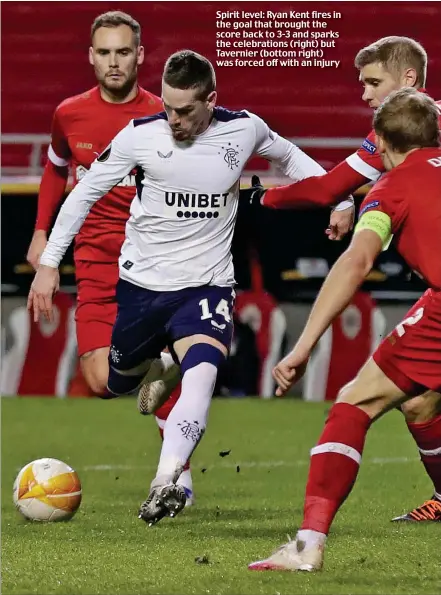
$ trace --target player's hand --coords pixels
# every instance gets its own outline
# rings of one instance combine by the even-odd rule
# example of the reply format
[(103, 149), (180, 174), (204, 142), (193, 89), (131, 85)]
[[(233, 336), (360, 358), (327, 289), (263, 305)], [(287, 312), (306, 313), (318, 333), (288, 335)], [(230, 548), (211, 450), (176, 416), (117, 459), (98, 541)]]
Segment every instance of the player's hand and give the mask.
[(46, 231), (42, 230), (35, 230), (29, 247), (28, 252), (26, 257), (29, 264), (37, 271), (41, 255), (46, 247), (47, 241), (47, 235)]
[(34, 321), (38, 323), (40, 315), (44, 315), (47, 321), (53, 321), (53, 306), (52, 302), (53, 296), (59, 289), (59, 269), (43, 265), (40, 265), (33, 280), (29, 294), (27, 304), (28, 311), (33, 311), (34, 315)]
[(353, 206), (341, 211), (333, 210), (330, 217), (329, 227), (326, 230), (326, 234), (330, 240), (341, 240), (348, 232), (352, 230), (354, 223), (355, 207)]
[(277, 364), (273, 370), (273, 377), (279, 387), (276, 390), (276, 396), (283, 396), (291, 387), (294, 384), (301, 379), (305, 372), (310, 355), (310, 350), (304, 348), (298, 345), (296, 345), (290, 353)]
[(261, 199), (265, 192), (266, 191), (262, 185), (260, 179), (257, 175), (253, 175), (251, 181), (251, 187), (240, 191), (240, 198), (245, 200), (251, 205), (261, 205)]

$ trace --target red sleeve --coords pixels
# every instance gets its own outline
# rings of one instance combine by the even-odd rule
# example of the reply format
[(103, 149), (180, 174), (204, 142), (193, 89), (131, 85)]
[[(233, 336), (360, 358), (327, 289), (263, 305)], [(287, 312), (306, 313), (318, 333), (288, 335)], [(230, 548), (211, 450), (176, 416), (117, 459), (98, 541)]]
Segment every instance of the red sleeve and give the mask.
[(64, 195), (68, 177), (68, 167), (57, 167), (48, 159), (41, 179), (38, 199), (37, 216), (35, 230), (41, 230), (48, 231), (51, 225), (54, 214)]
[(308, 178), (293, 184), (268, 189), (264, 196), (263, 202), (264, 206), (268, 207), (281, 209), (286, 208), (296, 208), (333, 206), (340, 201), (345, 199), (355, 190), (367, 182), (368, 179), (356, 171), (344, 161), (322, 176)]
[(399, 182), (394, 174), (391, 172), (381, 179), (366, 195), (360, 207), (359, 214), (359, 220), (366, 212), (374, 210), (382, 212), (386, 214), (391, 218), (392, 226), (392, 232), (396, 233), (402, 225), (405, 218), (407, 210), (406, 205), (406, 190)]
[(48, 231), (52, 221), (54, 214), (64, 195), (68, 177), (68, 166), (71, 155), (67, 139), (63, 131), (59, 110), (57, 108), (53, 118), (51, 134), (51, 144), (48, 151), (48, 160), (41, 179), (38, 199), (37, 216), (35, 230), (41, 230)]
[(51, 132), (51, 144), (49, 148), (48, 155), (49, 159), (56, 165), (60, 167), (67, 166), (71, 157), (71, 153), (66, 135), (64, 130), (63, 121), (64, 119), (60, 108), (57, 108), (53, 116)]

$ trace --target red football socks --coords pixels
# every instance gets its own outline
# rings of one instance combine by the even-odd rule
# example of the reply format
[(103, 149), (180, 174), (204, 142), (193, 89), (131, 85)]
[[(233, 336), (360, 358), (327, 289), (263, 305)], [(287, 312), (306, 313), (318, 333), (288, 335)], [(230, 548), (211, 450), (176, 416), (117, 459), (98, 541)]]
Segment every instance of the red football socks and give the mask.
[(366, 435), (371, 423), (371, 418), (363, 411), (356, 406), (345, 403), (337, 403), (332, 408), (318, 443), (311, 451), (311, 459), (304, 506), (304, 518), (301, 529), (309, 529), (327, 534), (336, 513), (350, 492), (355, 481), (358, 471)]
[(441, 494), (441, 414), (429, 421), (424, 423), (407, 423), (409, 430), (418, 446), (420, 452), (421, 460), (429, 476), (433, 482), (436, 494)]

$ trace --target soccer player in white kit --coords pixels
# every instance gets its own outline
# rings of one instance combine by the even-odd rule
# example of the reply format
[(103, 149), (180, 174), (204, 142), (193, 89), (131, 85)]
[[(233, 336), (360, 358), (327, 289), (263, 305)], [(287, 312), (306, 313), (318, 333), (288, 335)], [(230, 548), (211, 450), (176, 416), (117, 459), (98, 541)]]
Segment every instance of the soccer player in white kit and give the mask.
[(271, 130), (262, 119), (246, 111), (232, 111), (216, 106), (216, 84), (213, 66), (206, 58), (188, 49), (169, 56), (165, 65), (162, 82), (162, 98), (165, 110), (155, 115), (132, 120), (113, 140), (67, 198), (57, 219), (30, 291), (28, 305), (37, 321), (40, 314), (50, 317), (52, 313), (52, 296), (59, 283), (58, 267), (65, 252), (94, 204), (125, 176), (136, 170), (137, 192), (132, 205), (119, 261), (120, 277), (116, 292), (118, 312), (113, 330), (109, 359), (110, 369), (108, 383), (109, 397), (133, 392), (152, 380), (153, 365), (164, 347), (168, 346), (182, 377), (182, 395), (167, 419), (158, 468), (147, 499), (141, 506), (138, 516), (151, 525), (165, 516), (174, 516), (185, 506), (185, 491), (176, 482), (185, 464), (203, 436), (219, 367), (228, 354), (233, 333), (234, 277), (231, 246), (238, 205), (240, 177), (246, 162), (254, 153), (275, 162), (285, 175), (296, 181), (325, 173), (323, 169), (297, 147)]

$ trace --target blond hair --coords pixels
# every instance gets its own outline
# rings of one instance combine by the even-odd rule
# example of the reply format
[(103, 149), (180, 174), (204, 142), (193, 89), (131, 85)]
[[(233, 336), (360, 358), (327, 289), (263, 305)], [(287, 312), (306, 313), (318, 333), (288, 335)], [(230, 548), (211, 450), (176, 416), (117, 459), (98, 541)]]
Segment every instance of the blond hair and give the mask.
[(439, 109), (435, 102), (425, 94), (411, 88), (403, 88), (390, 94), (374, 114), (373, 125), (375, 131), (389, 146), (393, 151), (403, 154), (415, 148), (434, 147), (440, 146)]
[(427, 63), (427, 54), (423, 46), (413, 39), (406, 37), (392, 36), (382, 38), (360, 50), (357, 54), (354, 62), (357, 69), (360, 69), (367, 65), (375, 63), (381, 63), (388, 72), (398, 78), (406, 68), (414, 68), (417, 74), (416, 86), (420, 88), (425, 86), (426, 81)]

